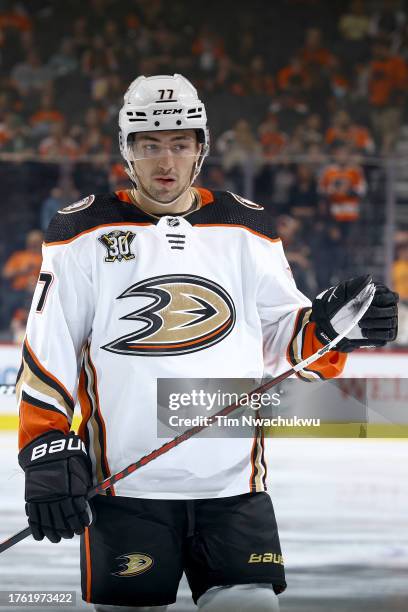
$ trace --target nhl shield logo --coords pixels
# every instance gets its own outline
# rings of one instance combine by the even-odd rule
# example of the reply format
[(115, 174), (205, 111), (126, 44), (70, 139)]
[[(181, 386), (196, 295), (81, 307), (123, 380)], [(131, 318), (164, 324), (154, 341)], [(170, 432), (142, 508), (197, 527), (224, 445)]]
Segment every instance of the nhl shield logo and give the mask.
[(180, 220), (176, 217), (171, 217), (167, 219), (167, 225), (171, 227), (176, 227), (180, 225)]
[(134, 259), (135, 255), (131, 251), (131, 245), (135, 237), (134, 233), (130, 231), (114, 230), (107, 234), (104, 234), (97, 239), (107, 250), (107, 254), (104, 259), (105, 262), (110, 263), (117, 261), (128, 261)]

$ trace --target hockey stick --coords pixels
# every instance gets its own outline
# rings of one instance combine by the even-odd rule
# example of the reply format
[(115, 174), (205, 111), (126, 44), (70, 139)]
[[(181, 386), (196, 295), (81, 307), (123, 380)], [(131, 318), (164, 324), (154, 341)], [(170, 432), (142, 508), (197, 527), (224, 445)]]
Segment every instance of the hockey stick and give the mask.
[[(212, 416), (207, 418), (206, 423), (198, 426), (192, 427), (165, 444), (131, 464), (121, 471), (107, 478), (88, 491), (87, 496), (88, 500), (101, 493), (116, 483), (132, 473), (178, 445), (194, 436), (213, 424), (219, 417), (226, 416), (241, 406), (238, 402), (225, 407)], [(248, 393), (248, 400), (253, 394), (263, 393), (295, 373), (307, 367), (333, 348), (338, 342), (346, 336), (362, 317), (369, 307), (374, 297), (375, 291), (375, 285), (371, 282), (367, 287), (366, 291), (367, 295), (361, 305), (358, 311), (346, 329), (335, 338), (312, 355), (276, 377), (268, 380), (263, 384)], [(1, 553), (27, 537), (31, 534), (31, 528), (28, 527), (15, 534), (0, 544), (0, 553)]]

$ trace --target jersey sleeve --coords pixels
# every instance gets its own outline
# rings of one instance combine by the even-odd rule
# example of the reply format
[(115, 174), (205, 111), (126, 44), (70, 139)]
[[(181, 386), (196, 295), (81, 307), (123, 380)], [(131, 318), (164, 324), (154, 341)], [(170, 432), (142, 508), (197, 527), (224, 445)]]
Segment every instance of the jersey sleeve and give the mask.
[[(264, 360), (266, 372), (271, 376), (275, 376), (294, 366), (314, 353), (323, 346), (317, 338), (315, 332), (315, 323), (310, 321), (311, 303), (297, 288), (280, 241), (271, 242), (258, 240), (257, 254), (258, 258), (257, 268), (259, 272), (257, 280), (257, 308), (262, 324), (264, 343)], [(297, 376), (306, 381), (336, 377), (342, 372), (346, 358), (345, 354), (334, 351), (330, 351), (308, 367), (298, 372)]]
[(91, 332), (93, 316), (93, 307), (90, 258), (86, 256), (85, 245), (82, 240), (69, 244), (43, 246), (43, 263), (31, 306), (22, 353), (22, 361), (17, 380), (16, 391), (19, 408), (19, 448), (26, 446), (30, 441), (46, 432), (54, 429), (67, 433), (71, 426), (76, 398), (82, 350)]

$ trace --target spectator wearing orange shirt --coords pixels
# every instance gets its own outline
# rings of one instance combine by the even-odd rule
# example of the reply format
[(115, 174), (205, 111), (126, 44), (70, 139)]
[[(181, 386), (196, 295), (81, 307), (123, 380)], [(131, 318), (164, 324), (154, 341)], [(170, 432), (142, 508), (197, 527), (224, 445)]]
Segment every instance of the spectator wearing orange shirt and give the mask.
[(317, 240), (328, 249), (324, 256), (327, 261), (325, 265), (327, 270), (323, 273), (331, 277), (341, 278), (350, 274), (353, 268), (353, 255), (355, 247), (360, 241), (355, 237), (359, 229), (360, 207), (362, 199), (366, 192), (366, 184), (362, 168), (358, 165), (350, 161), (350, 146), (344, 143), (338, 143), (333, 150), (333, 162), (325, 167), (321, 173), (319, 183), (321, 217), (323, 222), (323, 230)]
[(32, 127), (32, 136), (38, 138), (47, 136), (50, 132), (51, 126), (56, 123), (64, 121), (64, 116), (55, 107), (52, 93), (46, 90), (42, 95), (39, 109), (30, 117), (30, 123)]
[(32, 31), (32, 21), (24, 11), (25, 10), (19, 10), (18, 4), (16, 2), (16, 6), (12, 7), (9, 11), (5, 11), (0, 13), (0, 30), (14, 29), (23, 32)]
[(26, 241), (26, 249), (12, 253), (4, 265), (2, 272), (2, 277), (6, 285), (2, 292), (3, 300), (2, 307), (4, 319), (9, 322), (16, 309), (20, 307), (25, 307), (27, 302), (31, 300), (32, 294), (36, 285), (41, 267), (42, 259), (41, 253), (43, 237), (43, 233), (38, 230), (32, 230), (27, 234)]
[(274, 113), (268, 113), (267, 117), (261, 124), (258, 129), (263, 155), (266, 160), (271, 160), (283, 152), (288, 142), (288, 137), (284, 132), (280, 131), (278, 119)]
[(297, 54), (291, 57), (289, 64), (281, 69), (277, 74), (277, 82), (278, 88), (282, 91), (290, 90), (293, 86), (305, 88), (308, 84), (308, 76), (301, 60)]
[(381, 144), (382, 152), (386, 154), (390, 152), (397, 138), (403, 109), (407, 98), (408, 86), (408, 65), (402, 57), (391, 54), (387, 41), (380, 39), (373, 44), (373, 57), (369, 69), (369, 101), (372, 108), (371, 116), (373, 127)]
[(340, 110), (334, 115), (332, 124), (327, 130), (325, 136), (325, 140), (328, 145), (331, 146), (337, 141), (342, 141), (347, 143), (352, 146), (355, 150), (366, 154), (370, 154), (374, 153), (375, 147), (374, 142), (369, 131), (366, 127), (353, 123), (348, 112), (344, 110)]
[(26, 246), (25, 250), (17, 251), (10, 256), (3, 268), (3, 278), (9, 281), (13, 290), (20, 291), (31, 291), (35, 286), (41, 266), (42, 259), (41, 252), (43, 237), (42, 231), (37, 230), (33, 230), (28, 233), (26, 240)]
[(366, 192), (366, 184), (363, 172), (360, 166), (350, 163), (350, 147), (344, 143), (340, 143), (335, 146), (333, 153), (334, 163), (330, 164), (324, 168), (321, 174), (319, 184), (319, 190), (322, 197), (325, 210), (328, 214), (328, 217), (336, 221), (342, 230), (343, 237), (349, 236), (349, 230), (352, 224), (358, 220), (360, 216), (360, 203)]
[(333, 57), (329, 50), (324, 47), (322, 43), (322, 33), (320, 29), (312, 27), (306, 30), (305, 43), (304, 47), (300, 50), (300, 56), (305, 66), (312, 64), (316, 64), (322, 67), (326, 67), (330, 65)]

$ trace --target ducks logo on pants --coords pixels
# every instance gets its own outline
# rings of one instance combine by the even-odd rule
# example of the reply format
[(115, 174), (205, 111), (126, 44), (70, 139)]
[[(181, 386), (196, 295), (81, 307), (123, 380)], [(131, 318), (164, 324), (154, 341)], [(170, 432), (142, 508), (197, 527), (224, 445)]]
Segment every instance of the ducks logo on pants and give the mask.
[(154, 562), (152, 557), (146, 554), (138, 553), (132, 553), (119, 556), (116, 559), (123, 560), (122, 564), (123, 568), (119, 571), (111, 573), (113, 575), (121, 577), (132, 577), (140, 574), (146, 571), (152, 567)]

